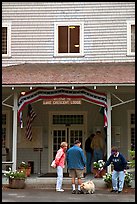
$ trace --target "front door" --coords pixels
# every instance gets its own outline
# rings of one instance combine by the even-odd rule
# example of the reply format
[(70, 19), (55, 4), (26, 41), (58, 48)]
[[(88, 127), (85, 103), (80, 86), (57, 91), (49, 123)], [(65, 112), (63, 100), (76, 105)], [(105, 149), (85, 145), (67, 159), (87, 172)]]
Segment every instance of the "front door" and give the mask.
[[(72, 146), (73, 146), (75, 140), (80, 140), (81, 142), (81, 147), (84, 148), (85, 138), (87, 134), (87, 112), (82, 111), (72, 112), (67, 112), (61, 111), (63, 112), (56, 112), (56, 111), (50, 113), (50, 119), (49, 140), (49, 172), (56, 172), (56, 169), (52, 169), (54, 168), (50, 167), (50, 164), (55, 157), (57, 151), (60, 147), (61, 142), (66, 141), (68, 144), (68, 148)], [(67, 172), (67, 164), (66, 166), (63, 172)]]
[[(52, 154), (54, 159), (55, 157), (55, 156), (57, 152), (57, 151), (60, 147), (60, 145), (62, 141), (66, 141), (68, 144), (68, 148), (73, 146), (75, 140), (80, 140), (81, 142), (81, 146), (83, 149), (84, 139), (84, 129), (80, 124), (80, 128), (79, 126), (70, 125), (68, 126), (63, 127), (61, 126), (57, 127), (53, 127), (52, 134), (53, 141), (52, 145), (53, 149), (52, 147)], [(64, 172), (67, 172), (67, 164), (64, 170)], [(54, 169), (51, 171), (54, 172)]]

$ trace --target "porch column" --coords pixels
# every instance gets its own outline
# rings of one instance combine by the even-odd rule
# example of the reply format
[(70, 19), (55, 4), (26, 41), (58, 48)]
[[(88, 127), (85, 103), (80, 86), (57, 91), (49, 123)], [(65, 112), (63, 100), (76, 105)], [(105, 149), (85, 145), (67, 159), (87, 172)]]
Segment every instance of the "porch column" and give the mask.
[(13, 138), (12, 153), (12, 159), (13, 163), (12, 166), (12, 170), (14, 171), (16, 170), (17, 160), (17, 112), (18, 108), (17, 101), (17, 93), (15, 89), (14, 92), (14, 99), (13, 114)]
[[(111, 109), (112, 111), (111, 104), (111, 96), (110, 92), (108, 93), (107, 94), (107, 104), (108, 108), (107, 111), (108, 122), (107, 133), (107, 159), (108, 159), (111, 153)], [(107, 172), (110, 173), (111, 173), (111, 165), (109, 165), (107, 169)]]

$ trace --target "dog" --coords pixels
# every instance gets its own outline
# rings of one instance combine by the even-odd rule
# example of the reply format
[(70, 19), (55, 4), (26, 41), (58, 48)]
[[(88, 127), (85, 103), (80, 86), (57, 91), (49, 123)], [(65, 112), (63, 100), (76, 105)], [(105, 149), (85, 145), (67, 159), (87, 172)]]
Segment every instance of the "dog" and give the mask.
[(93, 194), (95, 191), (95, 185), (92, 180), (88, 180), (90, 181), (83, 182), (80, 186), (81, 190), (87, 191), (85, 192), (88, 194)]

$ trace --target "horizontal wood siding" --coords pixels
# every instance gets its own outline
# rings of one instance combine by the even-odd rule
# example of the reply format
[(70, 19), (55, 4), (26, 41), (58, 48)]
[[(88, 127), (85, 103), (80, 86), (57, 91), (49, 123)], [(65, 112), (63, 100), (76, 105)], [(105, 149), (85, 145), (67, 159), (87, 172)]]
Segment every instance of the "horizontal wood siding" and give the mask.
[[(135, 60), (135, 56), (127, 56), (127, 25), (126, 20), (135, 19), (135, 2), (2, 2), (2, 22), (11, 22), (11, 58), (2, 58), (2, 65), (6, 66), (14, 64), (27, 63), (59, 63), (78, 62), (76, 63), (85, 62), (131, 62)], [(84, 57), (54, 57), (54, 23), (59, 22), (68, 22), (70, 21), (75, 23), (80, 22), (84, 22)]]

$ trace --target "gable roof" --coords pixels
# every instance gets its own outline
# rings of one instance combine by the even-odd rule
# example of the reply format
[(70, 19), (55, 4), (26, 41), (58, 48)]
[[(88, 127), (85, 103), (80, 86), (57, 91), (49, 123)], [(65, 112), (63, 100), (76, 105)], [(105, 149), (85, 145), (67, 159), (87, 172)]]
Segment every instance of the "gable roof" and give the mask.
[(63, 63), (31, 63), (15, 65), (10, 66), (2, 68), (2, 86), (11, 85), (49, 85), (56, 84), (60, 85), (65, 84), (82, 84), (80, 85), (89, 84), (135, 84), (135, 63), (123, 63), (118, 63), (67, 63), (61, 64)]

